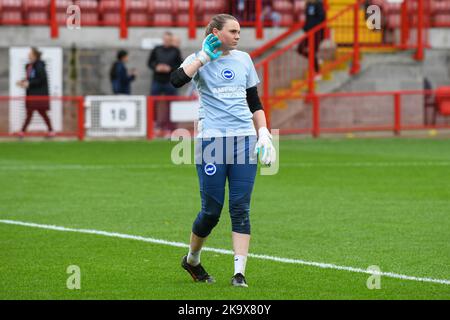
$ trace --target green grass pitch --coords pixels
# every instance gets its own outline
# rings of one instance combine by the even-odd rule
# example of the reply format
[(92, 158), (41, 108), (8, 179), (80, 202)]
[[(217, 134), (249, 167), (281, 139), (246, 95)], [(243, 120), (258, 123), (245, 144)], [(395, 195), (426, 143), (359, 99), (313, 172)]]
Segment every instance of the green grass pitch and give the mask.
[[(257, 176), (251, 206), (252, 236), (251, 253), (366, 269), (372, 265), (378, 265), (381, 271), (450, 281), (450, 139), (324, 139), (282, 139), (280, 143), (280, 172), (273, 176)], [(105, 236), (43, 229), (0, 223), (0, 299), (450, 299), (450, 285), (381, 277), (381, 289), (369, 290), (366, 285), (368, 274), (250, 258), (247, 264), (248, 289), (230, 287), (230, 280), (233, 270), (232, 256), (213, 252), (202, 252), (202, 263), (217, 280), (215, 284), (194, 283), (180, 265), (180, 260), (186, 252), (184, 248)], [(174, 143), (167, 141), (114, 142), (6, 142), (0, 144), (0, 220), (13, 220), (81, 229), (91, 229), (187, 243), (191, 226), (200, 206), (197, 177), (194, 166), (176, 166), (171, 164), (170, 153)], [(231, 249), (230, 220), (226, 204), (220, 222), (207, 242), (207, 247)], [(81, 271), (81, 290), (69, 290), (66, 286), (68, 265), (78, 265)]]

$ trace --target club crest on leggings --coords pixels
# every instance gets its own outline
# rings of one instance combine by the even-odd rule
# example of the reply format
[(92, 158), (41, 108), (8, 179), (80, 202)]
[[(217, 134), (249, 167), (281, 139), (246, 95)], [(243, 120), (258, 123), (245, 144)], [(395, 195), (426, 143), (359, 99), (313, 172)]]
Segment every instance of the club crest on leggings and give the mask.
[(211, 176), (215, 174), (216, 172), (216, 166), (212, 163), (207, 163), (204, 168), (205, 173), (209, 176)]

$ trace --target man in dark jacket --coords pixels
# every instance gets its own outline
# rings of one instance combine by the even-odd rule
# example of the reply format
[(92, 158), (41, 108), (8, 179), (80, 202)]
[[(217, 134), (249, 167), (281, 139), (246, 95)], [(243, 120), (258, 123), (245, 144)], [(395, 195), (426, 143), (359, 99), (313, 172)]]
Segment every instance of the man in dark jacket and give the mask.
[(112, 90), (114, 94), (127, 94), (127, 95), (131, 94), (131, 82), (135, 80), (136, 74), (135, 69), (131, 70), (133, 71), (129, 75), (126, 66), (127, 61), (128, 63), (128, 53), (124, 50), (120, 50), (117, 55), (117, 61), (114, 62), (111, 68), (110, 75), (112, 86)]
[[(148, 66), (153, 72), (153, 78), (150, 95), (155, 96), (164, 95), (173, 96), (177, 96), (177, 90), (170, 82), (170, 74), (180, 66), (182, 62), (181, 52), (177, 47), (173, 46), (173, 36), (171, 32), (165, 32), (163, 38), (163, 44), (154, 48), (149, 57)], [(170, 115), (170, 111), (167, 103), (160, 102), (157, 107), (155, 114), (157, 121), (157, 126), (161, 127), (161, 129), (170, 130), (171, 126), (169, 119)]]
[[(26, 73), (26, 78), (17, 82), (17, 85), (25, 89), (26, 89), (26, 118), (19, 136), (24, 136), (24, 134), (31, 121), (34, 111), (37, 111), (41, 116), (45, 122), (48, 128), (48, 135), (53, 136), (55, 135), (49, 118), (47, 113), (50, 109), (49, 98), (48, 99), (49, 91), (47, 75), (45, 64), (41, 59), (41, 53), (38, 49), (33, 47), (29, 53), (29, 63), (25, 65)], [(43, 98), (33, 99), (32, 96), (43, 96)]]
[(173, 95), (177, 94), (176, 88), (171, 85), (170, 80), (170, 73), (178, 68), (182, 61), (181, 53), (179, 49), (173, 45), (172, 37), (173, 37), (171, 32), (166, 32), (163, 37), (163, 45), (157, 46), (151, 52), (148, 62), (148, 67), (154, 72), (151, 90), (151, 95), (160, 95), (162, 94)]
[[(305, 33), (306, 33), (318, 25), (325, 21), (326, 17), (325, 11), (321, 0), (307, 0), (305, 8), (306, 21), (303, 29)], [(320, 72), (319, 71), (319, 66), (317, 54), (319, 49), (320, 44), (324, 37), (324, 28), (319, 29), (321, 30), (316, 31), (314, 37), (315, 41), (314, 46), (314, 68), (316, 73)], [(306, 39), (300, 43), (297, 49), (298, 53), (308, 58), (308, 39)]]

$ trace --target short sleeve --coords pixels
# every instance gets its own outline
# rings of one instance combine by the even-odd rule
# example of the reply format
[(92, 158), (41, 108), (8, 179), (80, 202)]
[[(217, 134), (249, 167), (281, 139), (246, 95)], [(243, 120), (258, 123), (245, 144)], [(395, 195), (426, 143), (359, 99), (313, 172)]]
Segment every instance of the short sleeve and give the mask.
[(248, 63), (248, 69), (249, 71), (247, 79), (246, 89), (253, 87), (260, 83), (260, 81), (257, 73), (255, 67), (251, 58), (247, 53), (246, 55)]

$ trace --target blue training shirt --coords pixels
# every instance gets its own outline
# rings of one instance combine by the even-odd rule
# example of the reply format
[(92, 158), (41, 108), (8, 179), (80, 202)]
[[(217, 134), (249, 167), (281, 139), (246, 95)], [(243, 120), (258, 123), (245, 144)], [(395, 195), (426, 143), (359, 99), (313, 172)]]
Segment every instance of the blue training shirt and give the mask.
[[(256, 135), (256, 131), (253, 124), (252, 115), (246, 100), (246, 89), (256, 86), (260, 82), (252, 60), (248, 53), (237, 50), (232, 50), (228, 55), (222, 56), (217, 59), (201, 67), (193, 77), (200, 99), (198, 134), (199, 138), (231, 136), (247, 136)], [(191, 64), (195, 59), (195, 52), (186, 58), (181, 67)]]

